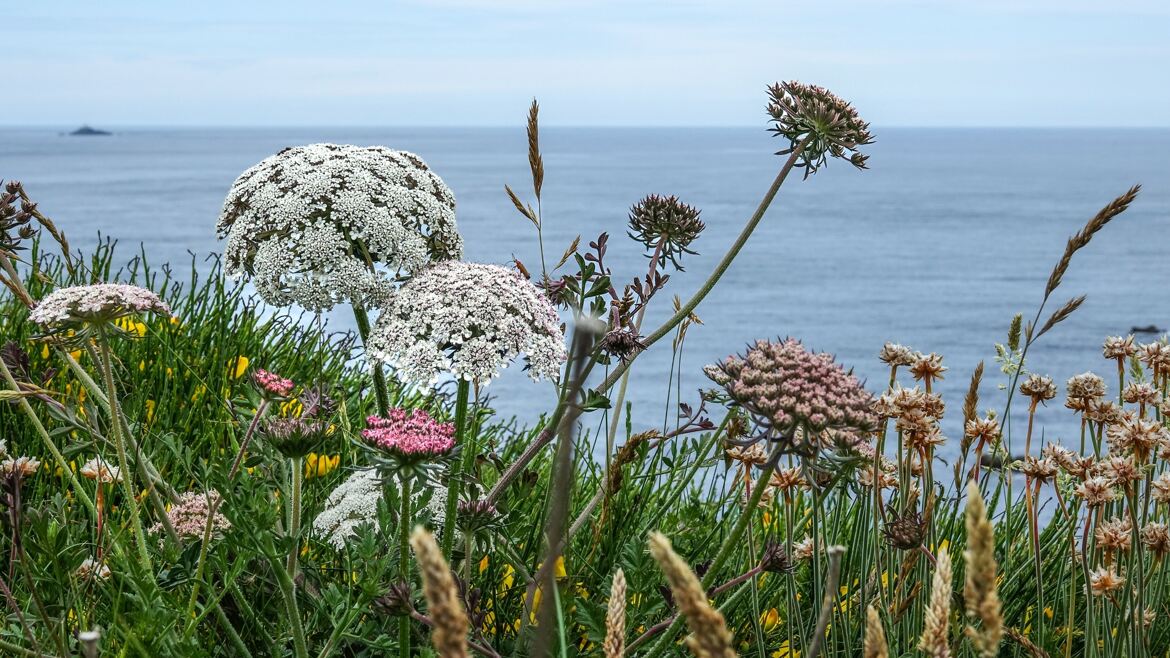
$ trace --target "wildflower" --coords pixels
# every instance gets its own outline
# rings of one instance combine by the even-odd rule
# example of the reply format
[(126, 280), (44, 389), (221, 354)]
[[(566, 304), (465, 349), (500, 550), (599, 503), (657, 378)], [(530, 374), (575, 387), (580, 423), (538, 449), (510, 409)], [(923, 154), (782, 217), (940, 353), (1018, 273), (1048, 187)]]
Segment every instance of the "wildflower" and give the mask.
[[(443, 181), (415, 154), (386, 148), (328, 144), (313, 144), (284, 150), (245, 171), (232, 185), (217, 222), (217, 233), (228, 240), (224, 250), (225, 271), (230, 277), (250, 276), (260, 296), (273, 305), (295, 303), (312, 310), (327, 310), (341, 301), (380, 308), (390, 291), (390, 277), (417, 273), (433, 260), (461, 259), (463, 244), (455, 224), (455, 198)], [(388, 269), (388, 274), (377, 270), (378, 265)]]
[(631, 208), (629, 214), (629, 236), (645, 245), (647, 250), (656, 254), (659, 267), (664, 267), (669, 260), (676, 269), (682, 270), (677, 261), (683, 253), (694, 254), (688, 247), (706, 227), (699, 218), (700, 210), (682, 202), (675, 196), (666, 197), (653, 194), (645, 197)]
[(1076, 488), (1075, 493), (1084, 500), (1089, 507), (1098, 507), (1116, 499), (1119, 495), (1111, 480), (1104, 477), (1096, 476), (1087, 479)]
[(1068, 396), (1067, 407), (1075, 411), (1085, 411), (1088, 406), (1088, 402), (1104, 396), (1106, 392), (1106, 386), (1104, 380), (1094, 373), (1086, 372), (1072, 377), (1065, 383)]
[(1058, 467), (1056, 462), (1052, 458), (1044, 457), (1038, 458), (1029, 455), (1025, 457), (1021, 465), (1019, 466), (1019, 470), (1034, 481), (1040, 483), (1046, 483), (1053, 479), (1058, 473)]
[(1163, 472), (1160, 476), (1152, 481), (1152, 487), (1151, 496), (1155, 502), (1170, 504), (1170, 472)]
[(566, 353), (558, 315), (548, 299), (533, 285), (514, 271), (498, 266), (445, 261), (426, 269), (401, 288), (380, 316), (370, 342), (370, 354), (395, 366), (399, 377), (406, 382), (425, 385), (434, 383), (442, 373), (449, 372), (460, 378), (485, 384), (500, 374), (500, 370), (522, 352), (526, 353), (530, 375), (534, 380), (543, 377), (555, 380)]
[(777, 608), (773, 607), (762, 613), (760, 617), (760, 624), (764, 633), (769, 633), (774, 630), (780, 625), (779, 614)]
[(1093, 595), (1098, 596), (1109, 595), (1121, 588), (1127, 580), (1111, 568), (1102, 566), (1090, 573), (1090, 589)]
[(1161, 443), (1170, 438), (1170, 434), (1160, 422), (1140, 419), (1127, 419), (1122, 422), (1111, 425), (1106, 432), (1106, 439), (1113, 450), (1117, 452), (1124, 452), (1133, 451), (1143, 463), (1146, 457)]
[(332, 432), (332, 426), (326, 420), (297, 417), (288, 418), (274, 417), (267, 420), (262, 427), (261, 434), (273, 448), (289, 459), (301, 458), (316, 450)]
[(767, 452), (761, 444), (754, 443), (747, 446), (734, 445), (726, 449), (725, 453), (728, 459), (738, 462), (746, 466), (759, 466), (766, 463), (768, 457)]
[(1119, 455), (1113, 455), (1102, 460), (1095, 468), (1095, 473), (1107, 479), (1115, 486), (1125, 486), (1144, 477), (1141, 469), (1136, 465), (1131, 457)]
[(774, 342), (759, 340), (741, 356), (730, 356), (718, 366), (728, 380), (723, 386), (731, 398), (756, 417), (757, 422), (786, 436), (793, 436), (798, 429), (814, 434), (830, 429), (855, 429), (869, 432), (876, 424), (876, 418), (871, 410), (872, 398), (855, 376), (846, 372), (829, 354), (808, 352), (796, 338)]
[(1020, 393), (1031, 398), (1036, 402), (1044, 402), (1053, 399), (1057, 394), (1057, 388), (1051, 377), (1032, 374), (1020, 385)]
[(228, 371), (232, 379), (238, 379), (245, 374), (249, 365), (250, 361), (247, 356), (239, 355), (229, 363)]
[(1100, 423), (1109, 424), (1119, 423), (1124, 419), (1126, 414), (1114, 400), (1101, 398), (1091, 399), (1083, 400), (1084, 408), (1079, 410), (1083, 412), (1086, 419)]
[(794, 544), (792, 554), (793, 559), (800, 561), (805, 561), (811, 559), (814, 553), (816, 546), (812, 538), (808, 537)]
[(36, 474), (36, 471), (40, 468), (41, 463), (38, 459), (26, 456), (16, 457), (17, 458), (10, 457), (0, 462), (0, 476), (21, 480)]
[(1152, 406), (1158, 404), (1160, 397), (1158, 390), (1150, 384), (1145, 382), (1130, 382), (1123, 391), (1123, 399), (1126, 403)]
[(399, 408), (389, 410), (387, 418), (373, 416), (367, 417), (367, 428), (361, 432), (362, 439), (370, 446), (397, 458), (410, 461), (421, 460), (432, 460), (447, 455), (455, 446), (454, 435), (455, 429), (453, 423), (442, 423), (435, 420), (424, 410), (419, 409), (408, 412)]
[(773, 573), (787, 573), (793, 569), (793, 565), (783, 545), (778, 542), (769, 542), (764, 548), (761, 558), (760, 567), (763, 571)]
[(369, 524), (377, 527), (377, 506), (383, 495), (381, 476), (375, 469), (354, 472), (328, 496), (323, 511), (314, 519), (313, 529), (323, 536), (329, 544), (340, 550), (345, 547), (346, 543), (357, 534), (358, 527)]
[(646, 347), (637, 332), (632, 329), (616, 329), (606, 333), (599, 343), (599, 349), (604, 353), (617, 358), (624, 363)]
[(910, 373), (916, 380), (925, 381), (928, 385), (931, 381), (944, 379), (942, 375), (947, 369), (942, 363), (942, 356), (933, 352), (929, 354), (916, 353), (914, 357), (914, 361), (910, 367)]
[(1137, 348), (1134, 344), (1134, 337), (1132, 334), (1124, 337), (1118, 336), (1111, 336), (1106, 338), (1103, 345), (1103, 354), (1106, 359), (1111, 359), (1122, 360), (1137, 353)]
[(922, 516), (919, 512), (911, 510), (900, 513), (892, 511), (883, 528), (882, 533), (889, 545), (900, 550), (913, 550), (921, 547), (925, 538), (928, 527)]
[(98, 561), (91, 557), (87, 557), (77, 568), (73, 574), (80, 580), (86, 581), (91, 580), (104, 580), (110, 577), (111, 571), (107, 565)]
[(71, 329), (75, 332), (70, 344), (79, 344), (86, 336), (85, 328), (94, 325), (104, 325), (120, 333), (129, 334), (116, 325), (118, 320), (142, 313), (147, 313), (170, 316), (170, 307), (153, 292), (147, 289), (133, 285), (103, 283), (89, 285), (60, 288), (45, 296), (29, 314), (29, 320), (66, 337)]
[[(211, 537), (216, 538), (221, 537), (232, 526), (225, 516), (219, 512), (221, 497), (216, 490), (205, 493), (188, 491), (180, 495), (179, 500), (167, 513), (168, 520), (178, 536), (183, 539), (202, 539), (208, 522), (209, 512), (213, 509), (217, 510), (211, 520)], [(160, 521), (149, 529), (150, 534), (160, 534), (164, 526)]]
[(910, 348), (900, 344), (890, 342), (886, 342), (879, 353), (879, 359), (884, 363), (892, 367), (905, 366), (909, 366), (913, 364), (915, 360), (914, 352)]
[[(459, 526), (466, 533), (472, 533), (488, 527), (495, 522), (498, 516), (498, 512), (495, 506), (486, 500), (474, 500), (470, 501), (458, 501), (457, 508)], [(558, 557), (558, 562), (556, 566), (561, 574), (564, 574), (563, 557)]]
[(989, 416), (985, 418), (974, 418), (966, 422), (964, 432), (964, 436), (973, 443), (977, 439), (980, 444), (989, 445), (994, 445), (998, 442), (1001, 435), (1001, 430), (998, 421), (994, 418)]
[(846, 159), (858, 169), (865, 169), (867, 157), (858, 151), (858, 147), (872, 143), (873, 138), (869, 131), (869, 124), (861, 120), (855, 109), (848, 103), (824, 88), (794, 81), (773, 84), (769, 89), (770, 101), (767, 107), (773, 126), (770, 131), (788, 141), (789, 147), (778, 152), (779, 156), (792, 153), (803, 144), (798, 166), (806, 169), (805, 177), (817, 171), (830, 157)]
[(286, 398), (290, 395), (296, 385), (292, 380), (285, 378), (264, 369), (257, 369), (253, 375), (253, 381), (262, 394), (275, 399)]
[(1159, 342), (1152, 342), (1154, 343), (1143, 344), (1138, 347), (1137, 358), (1154, 372), (1155, 375), (1161, 374), (1165, 369), (1169, 358), (1170, 360), (1170, 350), (1165, 343)]
[(83, 476), (101, 483), (121, 482), (122, 478), (119, 467), (106, 463), (101, 457), (96, 457), (86, 462), (78, 471)]
[(379, 613), (392, 617), (408, 616), (414, 611), (413, 598), (409, 582), (400, 581), (390, 585), (386, 593), (374, 599), (372, 605)]
[(1129, 519), (1113, 518), (1097, 524), (1094, 535), (1097, 546), (1108, 553), (1118, 551), (1128, 551), (1130, 547), (1130, 540), (1133, 528)]
[(319, 455), (314, 452), (310, 452), (305, 458), (305, 462), (304, 466), (306, 479), (323, 477), (334, 471), (339, 466), (340, 460), (340, 455), (334, 455), (331, 457), (327, 455)]
[(1164, 556), (1170, 551), (1170, 528), (1166, 523), (1158, 522), (1151, 522), (1141, 529), (1140, 538), (1143, 544), (1159, 559)]

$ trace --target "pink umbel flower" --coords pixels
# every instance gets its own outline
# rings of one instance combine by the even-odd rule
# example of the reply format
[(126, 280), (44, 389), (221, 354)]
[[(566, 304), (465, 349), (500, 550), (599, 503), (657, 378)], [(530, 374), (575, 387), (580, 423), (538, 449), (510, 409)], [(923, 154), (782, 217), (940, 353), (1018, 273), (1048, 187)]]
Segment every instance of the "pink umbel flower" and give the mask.
[[(176, 533), (181, 539), (194, 540), (203, 538), (209, 514), (214, 505), (216, 511), (212, 520), (212, 538), (219, 538), (232, 526), (227, 518), (218, 511), (221, 495), (215, 491), (206, 492), (185, 492), (179, 496), (179, 501), (168, 510), (167, 516)], [(159, 534), (164, 530), (161, 522), (151, 527), (149, 533)]]
[(444, 456), (450, 452), (455, 446), (454, 434), (455, 428), (453, 424), (440, 422), (431, 417), (426, 411), (420, 410), (407, 411), (396, 407), (388, 412), (387, 417), (371, 416), (367, 419), (367, 429), (362, 431), (361, 436), (368, 445), (397, 458), (412, 461), (424, 461)]
[(800, 429), (816, 434), (829, 430), (847, 430), (868, 431), (876, 425), (871, 396), (856, 377), (844, 370), (830, 354), (809, 352), (798, 340), (790, 338), (782, 341), (758, 341), (741, 356), (730, 356), (707, 375), (725, 388), (730, 397), (752, 414), (762, 424), (786, 435)]
[(293, 381), (266, 370), (262, 369), (258, 369), (253, 376), (253, 380), (262, 393), (273, 397), (282, 398), (288, 397), (296, 385)]

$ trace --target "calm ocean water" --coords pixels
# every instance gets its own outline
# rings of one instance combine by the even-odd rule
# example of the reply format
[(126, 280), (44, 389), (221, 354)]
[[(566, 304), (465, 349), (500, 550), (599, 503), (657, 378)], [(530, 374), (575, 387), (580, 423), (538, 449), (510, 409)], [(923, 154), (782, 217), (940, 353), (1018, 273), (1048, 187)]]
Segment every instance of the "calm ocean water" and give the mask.
[[(681, 367), (683, 401), (696, 401), (702, 365), (739, 350), (756, 337), (796, 336), (814, 349), (832, 352), (880, 389), (887, 375), (875, 356), (886, 339), (943, 354), (950, 369), (940, 387), (951, 408), (943, 430), (957, 440), (962, 397), (976, 362), (987, 359), (982, 406), (1003, 406), (992, 345), (1003, 340), (1013, 313), (1031, 315), (1066, 239), (1103, 205), (1137, 181), (1146, 187), (1136, 203), (1076, 257), (1053, 306), (1076, 294), (1088, 294), (1087, 302), (1073, 317), (1042, 338), (1030, 355), (1029, 369), (1063, 379), (1088, 369), (1112, 373), (1099, 351), (1102, 339), (1140, 325), (1170, 326), (1170, 159), (1170, 130), (878, 129), (868, 172), (835, 162), (808, 180), (790, 179), (751, 242), (698, 312), (705, 323), (690, 330)], [(286, 146), (322, 141), (385, 145), (421, 154), (455, 191), (469, 259), (503, 264), (514, 256), (538, 269), (534, 231), (505, 198), (503, 185), (529, 191), (524, 131), (517, 129), (123, 129), (111, 137), (67, 138), (52, 129), (0, 129), (0, 178), (18, 178), (78, 246), (92, 246), (99, 230), (128, 244), (144, 242), (155, 261), (189, 262), (188, 251), (202, 254), (219, 249), (213, 226), (226, 190), (240, 171)], [(640, 246), (624, 237), (627, 208), (646, 193), (676, 194), (702, 209), (708, 228), (685, 266), (647, 316), (646, 327), (653, 327), (668, 314), (671, 294), (689, 296), (732, 240), (779, 168), (778, 142), (761, 129), (641, 129), (547, 128), (541, 134), (547, 173), (544, 194), (547, 251), (554, 260), (578, 233), (586, 240), (611, 233), (610, 260), (618, 282), (644, 270)], [(639, 360), (630, 381), (637, 428), (663, 423), (671, 358), (665, 342)], [(488, 388), (498, 409), (528, 423), (552, 405), (554, 393), (548, 384), (532, 384), (515, 368)], [(1039, 417), (1047, 438), (1072, 437), (1076, 427), (1070, 414), (1055, 402)], [(352, 321), (339, 313), (331, 326), (348, 329)]]

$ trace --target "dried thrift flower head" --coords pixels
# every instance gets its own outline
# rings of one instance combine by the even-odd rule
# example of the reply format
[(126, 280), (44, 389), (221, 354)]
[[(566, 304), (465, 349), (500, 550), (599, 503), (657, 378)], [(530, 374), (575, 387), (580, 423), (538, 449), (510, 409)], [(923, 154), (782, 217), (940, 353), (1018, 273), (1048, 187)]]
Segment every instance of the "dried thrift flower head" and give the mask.
[(106, 483), (121, 482), (122, 478), (119, 467), (106, 463), (101, 457), (96, 457), (86, 462), (78, 471), (83, 476), (101, 483)]
[(916, 380), (929, 382), (943, 379), (943, 373), (948, 369), (942, 363), (943, 356), (933, 352), (928, 354), (919, 353), (915, 354), (914, 361), (910, 367), (910, 373)]
[(1158, 421), (1135, 418), (1131, 419), (1127, 418), (1109, 426), (1105, 436), (1112, 450), (1119, 453), (1131, 451), (1144, 463), (1147, 456), (1154, 452), (1157, 447), (1170, 438), (1170, 432)]
[(642, 341), (642, 337), (633, 329), (614, 329), (605, 334), (597, 347), (604, 353), (617, 358), (623, 363), (629, 360), (646, 347)]
[(10, 457), (0, 462), (0, 476), (20, 480), (34, 475), (40, 467), (41, 463), (38, 459), (24, 456), (14, 458)]
[[(202, 540), (212, 506), (217, 510), (211, 520), (212, 538), (220, 538), (232, 525), (219, 510), (221, 495), (213, 490), (207, 493), (190, 491), (179, 495), (179, 501), (168, 510), (167, 516), (176, 533), (181, 539), (192, 540)], [(160, 521), (148, 530), (153, 534), (161, 534), (164, 527)]]
[(1020, 385), (1020, 393), (1031, 398), (1034, 402), (1045, 402), (1055, 398), (1057, 394), (1057, 387), (1051, 377), (1032, 374)]
[(799, 428), (813, 435), (829, 429), (856, 429), (864, 432), (872, 429), (878, 421), (871, 409), (872, 398), (856, 377), (848, 373), (828, 353), (813, 353), (806, 350), (798, 340), (792, 338), (781, 341), (759, 340), (742, 356), (730, 356), (719, 365), (722, 376), (728, 378), (723, 386), (731, 398), (755, 417), (757, 422), (784, 435), (792, 434)]
[(891, 513), (883, 528), (882, 533), (886, 541), (890, 546), (900, 550), (913, 550), (921, 547), (929, 527), (919, 512), (911, 510), (900, 514), (896, 512)]
[(1038, 458), (1030, 455), (1026, 456), (1019, 468), (1019, 470), (1034, 481), (1041, 483), (1046, 483), (1053, 479), (1058, 473), (1058, 467), (1056, 461), (1048, 457)]
[(1155, 502), (1165, 504), (1170, 504), (1170, 472), (1164, 472), (1157, 478), (1152, 481), (1151, 496)]
[(778, 542), (770, 542), (766, 545), (761, 558), (760, 566), (763, 571), (775, 573), (788, 573), (793, 569), (793, 565), (782, 543)]
[(1134, 528), (1128, 519), (1112, 518), (1098, 523), (1095, 529), (1094, 536), (1098, 548), (1107, 552), (1126, 551), (1130, 550), (1130, 539)]
[(80, 564), (74, 572), (74, 574), (78, 579), (83, 581), (96, 580), (104, 580), (110, 577), (111, 571), (107, 565), (99, 562), (92, 557), (88, 557)]
[(455, 446), (454, 434), (456, 429), (453, 424), (436, 421), (425, 410), (417, 409), (409, 412), (400, 408), (390, 409), (386, 417), (373, 416), (367, 417), (367, 429), (362, 430), (361, 437), (366, 444), (400, 462), (423, 462), (436, 460), (449, 454)]
[(1113, 483), (1110, 479), (1096, 475), (1087, 479), (1076, 488), (1075, 493), (1085, 501), (1086, 505), (1094, 508), (1099, 507), (1118, 498), (1120, 493), (1113, 487)]
[(394, 366), (402, 381), (422, 385), (431, 385), (445, 372), (460, 378), (487, 384), (520, 353), (526, 353), (530, 377), (555, 379), (567, 355), (556, 309), (536, 287), (513, 270), (497, 266), (450, 261), (436, 264), (422, 272), (401, 288), (381, 314), (370, 341), (369, 354)]
[(291, 380), (280, 376), (264, 369), (258, 369), (253, 375), (253, 381), (263, 396), (270, 398), (287, 398), (292, 392), (295, 387), (295, 383)]
[(328, 496), (323, 510), (313, 521), (313, 529), (325, 538), (329, 544), (340, 550), (356, 535), (358, 528), (368, 524), (377, 527), (377, 506), (383, 495), (382, 478), (375, 469), (354, 472)]
[(56, 334), (72, 329), (83, 335), (87, 327), (100, 326), (106, 330), (128, 335), (137, 335), (119, 328), (116, 320), (144, 313), (171, 316), (171, 308), (153, 292), (147, 289), (132, 285), (103, 283), (98, 284), (60, 288), (45, 296), (30, 313), (29, 319)]
[(651, 254), (657, 254), (657, 267), (665, 267), (668, 260), (676, 269), (682, 270), (677, 259), (684, 254), (696, 254), (688, 247), (706, 227), (699, 218), (700, 210), (682, 202), (675, 196), (666, 197), (653, 194), (645, 197), (632, 207), (629, 214), (629, 236), (642, 243)]
[(1110, 595), (1118, 590), (1125, 584), (1126, 580), (1111, 568), (1102, 566), (1090, 573), (1090, 588), (1093, 595), (1097, 596)]
[(857, 168), (865, 169), (867, 157), (858, 151), (858, 147), (872, 143), (873, 138), (869, 131), (869, 124), (861, 120), (853, 106), (822, 87), (804, 84), (796, 81), (773, 84), (769, 89), (770, 100), (767, 107), (773, 126), (770, 131), (789, 141), (789, 147), (777, 153), (781, 155), (792, 153), (801, 143), (805, 145), (799, 156), (797, 166), (806, 168), (805, 176), (811, 175), (831, 157), (846, 159)]
[(455, 224), (455, 199), (448, 186), (415, 154), (386, 148), (328, 144), (315, 144), (285, 149), (245, 171), (232, 185), (217, 223), (217, 233), (228, 240), (224, 252), (226, 273), (234, 277), (249, 275), (262, 298), (275, 305), (295, 303), (311, 310), (324, 310), (344, 302), (379, 308), (391, 291), (390, 277), (415, 274), (433, 261), (462, 258), (463, 244)]
[(900, 344), (890, 342), (886, 342), (879, 353), (879, 359), (884, 363), (892, 367), (905, 366), (909, 366), (913, 364), (915, 360), (915, 353), (910, 348)]
[(1122, 360), (1137, 353), (1137, 348), (1134, 343), (1134, 336), (1131, 334), (1124, 337), (1118, 336), (1111, 336), (1106, 338), (1103, 345), (1103, 354), (1105, 358)]
[(1158, 522), (1151, 522), (1141, 529), (1140, 537), (1143, 545), (1149, 549), (1157, 559), (1164, 557), (1170, 550), (1170, 528), (1166, 523)]
[(271, 446), (287, 458), (292, 459), (303, 458), (311, 452), (315, 452), (332, 433), (334, 427), (326, 420), (301, 417), (274, 417), (268, 419), (262, 427), (261, 434)]
[(1156, 405), (1160, 400), (1160, 393), (1155, 387), (1148, 383), (1142, 382), (1132, 382), (1127, 385), (1123, 391), (1123, 401), (1130, 404), (1138, 404), (1150, 406)]
[[(1070, 408), (1081, 411), (1087, 408), (1087, 402), (1104, 396), (1106, 392), (1106, 386), (1104, 380), (1099, 376), (1089, 371), (1072, 377), (1067, 382), (1066, 387), (1068, 395)], [(1078, 404), (1077, 408), (1073, 407), (1074, 402)]]

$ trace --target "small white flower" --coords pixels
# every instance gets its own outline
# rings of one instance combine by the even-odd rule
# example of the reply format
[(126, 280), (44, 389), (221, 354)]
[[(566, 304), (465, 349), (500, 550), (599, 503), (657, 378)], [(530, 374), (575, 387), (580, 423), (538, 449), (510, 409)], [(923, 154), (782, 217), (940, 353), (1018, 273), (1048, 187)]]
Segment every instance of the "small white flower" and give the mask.
[(103, 483), (121, 482), (122, 479), (119, 467), (108, 464), (100, 457), (95, 457), (84, 464), (79, 470), (80, 474), (87, 478)]
[(85, 559), (75, 571), (76, 577), (81, 580), (87, 580), (94, 579), (103, 580), (109, 578), (111, 571), (108, 566), (95, 560), (91, 557)]
[(29, 314), (30, 320), (45, 327), (60, 328), (97, 321), (109, 322), (119, 318), (140, 313), (154, 313), (171, 316), (171, 308), (153, 292), (136, 285), (102, 283), (89, 285), (60, 288), (45, 296)]
[(316, 144), (286, 149), (245, 171), (232, 185), (217, 223), (217, 233), (228, 240), (224, 252), (226, 273), (233, 277), (249, 275), (262, 299), (277, 305), (295, 303), (314, 311), (330, 309), (337, 303), (350, 302), (371, 308), (383, 306), (392, 289), (392, 276), (413, 274), (434, 260), (455, 259), (462, 257), (462, 240), (455, 226), (455, 197), (443, 181), (415, 154), (386, 148), (328, 144)]
[(402, 381), (419, 385), (432, 385), (444, 372), (485, 385), (522, 352), (527, 355), (530, 377), (555, 379), (567, 354), (557, 312), (544, 294), (517, 272), (500, 266), (447, 261), (432, 265), (400, 288), (383, 311), (371, 337), (369, 351), (372, 356), (393, 366)]
[[(313, 529), (336, 549), (341, 550), (356, 536), (358, 529), (364, 526), (378, 527), (378, 502), (383, 496), (383, 477), (377, 469), (355, 471), (328, 496), (324, 509), (313, 521)], [(443, 527), (446, 516), (447, 489), (441, 486), (427, 489), (416, 487), (411, 497), (415, 504), (428, 490), (432, 493), (426, 508), (427, 515), (436, 529)]]

